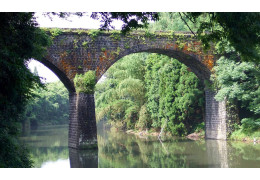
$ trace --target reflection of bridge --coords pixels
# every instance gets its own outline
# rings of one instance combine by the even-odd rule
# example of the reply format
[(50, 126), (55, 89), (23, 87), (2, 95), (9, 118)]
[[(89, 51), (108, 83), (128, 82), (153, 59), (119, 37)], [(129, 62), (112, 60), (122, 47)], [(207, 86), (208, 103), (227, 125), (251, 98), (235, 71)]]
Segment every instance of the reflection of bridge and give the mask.
[[(101, 149), (97, 150), (97, 149), (80, 150), (72, 148), (69, 148), (69, 159), (71, 168), (82, 168), (115, 167), (112, 165), (128, 168), (133, 166), (137, 168), (144, 167), (165, 167), (169, 168), (178, 167), (176, 168), (185, 167), (196, 168), (200, 167), (219, 168), (227, 168), (232, 166), (236, 167), (240, 165), (236, 163), (233, 165), (232, 158), (228, 157), (228, 154), (231, 150), (226, 141), (220, 140), (207, 140), (204, 145), (200, 146), (191, 146), (191, 150), (196, 152), (192, 155), (189, 154), (186, 149), (184, 154), (182, 158), (178, 157), (181, 156), (173, 150), (174, 148), (165, 151), (164, 147), (157, 146), (157, 150), (154, 146), (156, 153), (160, 148), (163, 152), (157, 154), (156, 158), (152, 155), (151, 150), (147, 144), (141, 144), (137, 143), (139, 148), (138, 150), (134, 150), (133, 146), (128, 146), (129, 149), (124, 151), (120, 154), (117, 153), (118, 149), (122, 148), (110, 142), (105, 145), (101, 145)], [(200, 154), (200, 160), (196, 159), (195, 161), (191, 156), (195, 155), (198, 147), (200, 147), (198, 152), (203, 152), (202, 148), (206, 147), (205, 154)], [(135, 164), (131, 164), (131, 158), (126, 155), (135, 157), (133, 158), (140, 163)], [(133, 151), (137, 152), (141, 154), (140, 156), (133, 156)], [(160, 158), (164, 158), (167, 157), (166, 161), (161, 163)], [(174, 163), (168, 164), (167, 161), (170, 161)], [(134, 141), (124, 141), (133, 143)], [(153, 158), (152, 164), (148, 159), (152, 160)], [(180, 147), (185, 149), (184, 145)], [(105, 163), (108, 160), (110, 164)], [(174, 144), (177, 145), (178, 143)]]
[[(76, 73), (83, 73), (89, 70), (96, 70), (97, 80), (102, 76), (111, 65), (124, 56), (134, 53), (142, 52), (146, 52), (163, 54), (176, 59), (183, 63), (202, 80), (209, 80), (212, 68), (216, 61), (213, 48), (206, 52), (203, 51), (201, 43), (189, 33), (182, 33), (158, 32), (153, 34), (137, 31), (124, 36), (118, 32), (101, 32), (94, 30), (66, 29), (56, 33), (57, 36), (53, 36), (53, 44), (48, 48), (46, 57), (40, 60), (40, 61), (54, 72), (64, 84), (69, 91), (70, 103), (69, 147), (74, 148), (88, 147), (90, 144), (92, 148), (97, 143), (95, 113), (94, 94), (76, 94), (73, 82)], [(217, 102), (214, 98), (214, 92), (207, 90), (205, 91), (206, 99), (206, 114), (205, 118), (206, 126), (206, 138), (217, 139), (226, 139), (226, 134), (227, 130), (226, 119), (227, 119), (225, 102)]]

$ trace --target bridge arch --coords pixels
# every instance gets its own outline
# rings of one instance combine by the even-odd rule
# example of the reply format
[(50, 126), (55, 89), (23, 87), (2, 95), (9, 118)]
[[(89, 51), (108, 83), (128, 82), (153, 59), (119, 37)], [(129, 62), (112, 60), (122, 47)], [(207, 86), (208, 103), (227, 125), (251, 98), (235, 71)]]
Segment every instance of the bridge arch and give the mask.
[[(146, 52), (162, 54), (176, 59), (191, 69), (197, 76), (200, 80), (209, 80), (212, 68), (215, 64), (217, 57), (212, 46), (208, 51), (204, 51), (201, 42), (189, 33), (177, 32), (178, 33), (166, 32), (160, 32), (152, 34), (148, 34), (145, 32), (135, 32), (125, 35), (123, 35), (118, 32), (103, 32), (78, 29), (65, 29), (56, 36), (52, 38), (54, 43), (47, 50), (47, 55), (40, 61), (55, 72), (70, 92), (70, 113), (69, 136), (69, 146), (76, 149), (87, 146), (92, 147), (97, 145), (94, 94), (76, 93), (73, 83), (74, 78), (77, 73), (81, 74), (90, 70), (95, 70), (98, 81), (110, 66), (123, 57), (133, 53)], [(217, 102), (214, 98), (215, 93), (209, 90), (205, 91), (206, 99), (206, 138), (217, 139), (226, 139), (227, 133), (227, 126), (226, 122), (227, 118), (225, 102)]]
[[(211, 73), (207, 66), (198, 60), (196, 56), (193, 56), (189, 54), (186, 54), (186, 53), (179, 50), (166, 49), (152, 48), (147, 48), (147, 47), (143, 49), (139, 49), (138, 51), (125, 51), (119, 54), (119, 56), (110, 64), (112, 65), (106, 66), (106, 67), (103, 72), (102, 75), (115, 63), (122, 58), (131, 54), (144, 52), (151, 53), (155, 53), (165, 55), (171, 58), (177, 59), (180, 62), (186, 65), (202, 82), (205, 80), (210, 80), (210, 75)], [(132, 48), (135, 49), (137, 48)]]

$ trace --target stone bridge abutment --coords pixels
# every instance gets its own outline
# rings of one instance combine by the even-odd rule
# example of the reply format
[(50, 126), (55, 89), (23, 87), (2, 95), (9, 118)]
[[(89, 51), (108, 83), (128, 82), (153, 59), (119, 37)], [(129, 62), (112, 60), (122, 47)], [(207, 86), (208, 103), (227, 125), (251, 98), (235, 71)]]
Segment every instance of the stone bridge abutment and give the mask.
[[(97, 30), (68, 29), (60, 30), (57, 36), (51, 35), (54, 30), (50, 28), (48, 31), (52, 37), (53, 43), (47, 50), (47, 55), (40, 61), (54, 72), (60, 79), (69, 91), (69, 101), (70, 105), (69, 116), (69, 147), (76, 149), (87, 148), (97, 148), (97, 133), (95, 115), (95, 103), (93, 94), (76, 93), (73, 81), (76, 74), (81, 74), (91, 70), (96, 71), (97, 81), (104, 74), (109, 67), (122, 57), (133, 53), (146, 52), (163, 54), (176, 59), (183, 63), (195, 73), (200, 80), (209, 80), (212, 69), (216, 62), (216, 57), (213, 47), (206, 52), (204, 52), (200, 41), (188, 33), (181, 32), (177, 33), (167, 32), (158, 32), (151, 34), (146, 32), (138, 31), (123, 35), (119, 31), (107, 32), (101, 32)], [(227, 127), (226, 123), (227, 119), (225, 102), (219, 102), (214, 99), (214, 92), (205, 89), (206, 105), (206, 113), (205, 117), (206, 131), (206, 138), (215, 139), (226, 139), (227, 135)]]

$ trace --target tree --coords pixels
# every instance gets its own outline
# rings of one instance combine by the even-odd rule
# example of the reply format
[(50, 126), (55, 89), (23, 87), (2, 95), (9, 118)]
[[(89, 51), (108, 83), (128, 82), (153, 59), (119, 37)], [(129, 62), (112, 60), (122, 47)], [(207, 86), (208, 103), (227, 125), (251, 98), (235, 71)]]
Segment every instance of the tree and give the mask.
[(168, 131), (175, 135), (183, 136), (194, 131), (199, 124), (203, 122), (203, 106), (204, 102), (202, 85), (197, 77), (192, 73), (188, 71), (186, 66), (177, 61), (166, 56), (153, 54), (148, 57), (147, 62), (147, 67), (145, 79), (146, 84), (147, 98), (147, 107), (150, 114), (152, 118), (152, 122), (151, 126), (155, 128), (164, 128)]
[(259, 129), (260, 127), (260, 88), (259, 84), (260, 80), (260, 73), (259, 66), (254, 63), (250, 62), (237, 62), (231, 58), (227, 61), (223, 56), (217, 63), (217, 67), (214, 67), (216, 74), (215, 78), (218, 83), (218, 92), (216, 96), (216, 100), (223, 100), (226, 98), (232, 103), (238, 105), (240, 117), (242, 125), (242, 130), (247, 133), (251, 133)]
[(69, 114), (68, 115), (69, 107), (69, 102), (68, 91), (62, 83), (63, 82), (57, 81), (59, 82), (54, 82), (45, 84), (45, 88), (39, 87), (32, 90), (33, 95), (34, 93), (34, 98), (30, 99), (30, 100), (26, 106), (26, 108), (23, 117), (23, 122), (30, 122), (32, 128), (36, 128), (39, 125), (51, 125), (64, 124), (68, 124), (68, 120)]
[(31, 89), (36, 85), (41, 85), (39, 78), (31, 73), (27, 67), (27, 63), (30, 58), (35, 58), (40, 59), (49, 43), (49, 41), (46, 34), (38, 28), (34, 16), (33, 18), (34, 13), (0, 13), (0, 20), (1, 25), (0, 34), (0, 90), (0, 167), (28, 167), (32, 165), (28, 157), (27, 151), (21, 145), (18, 140), (19, 129), (20, 129), (18, 124), (21, 120), (21, 115), (24, 110), (25, 105), (32, 96)]
[(95, 93), (96, 105), (97, 121), (105, 121), (105, 123), (109, 124), (118, 129), (134, 129), (139, 119), (139, 112), (145, 101), (144, 75), (145, 60), (146, 54), (133, 54), (123, 58), (118, 62), (112, 66), (106, 73), (106, 78), (104, 82), (97, 84)]
[[(251, 61), (259, 63), (260, 57), (260, 50), (259, 52), (260, 44), (260, 34), (259, 36), (260, 28), (260, 23), (259, 25), (260, 17), (260, 13), (258, 12), (254, 13), (222, 12), (199, 13), (198, 12), (194, 13), (181, 13), (185, 16), (193, 23), (199, 23), (199, 27), (197, 31), (197, 35), (202, 41), (206, 47), (209, 47), (211, 41), (221, 45), (219, 49), (221, 53), (225, 53), (226, 46), (233, 47), (242, 59), (244, 61)], [(202, 19), (199, 18), (204, 16), (208, 18)]]

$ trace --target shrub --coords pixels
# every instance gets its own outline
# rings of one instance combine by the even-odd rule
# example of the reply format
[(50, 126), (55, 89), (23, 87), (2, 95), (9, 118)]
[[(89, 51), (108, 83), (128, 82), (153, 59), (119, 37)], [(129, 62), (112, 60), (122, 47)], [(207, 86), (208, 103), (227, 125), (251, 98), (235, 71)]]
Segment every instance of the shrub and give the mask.
[(84, 73), (86, 74), (76, 74), (75, 78), (74, 79), (74, 83), (76, 90), (77, 93), (80, 93), (93, 94), (94, 92), (96, 82), (96, 78), (95, 71), (90, 70), (86, 72)]
[(243, 120), (242, 118), (241, 124), (242, 122), (242, 127), (243, 133), (244, 131), (247, 135), (248, 134), (252, 133), (260, 128), (260, 118), (258, 119), (248, 118), (244, 118)]

